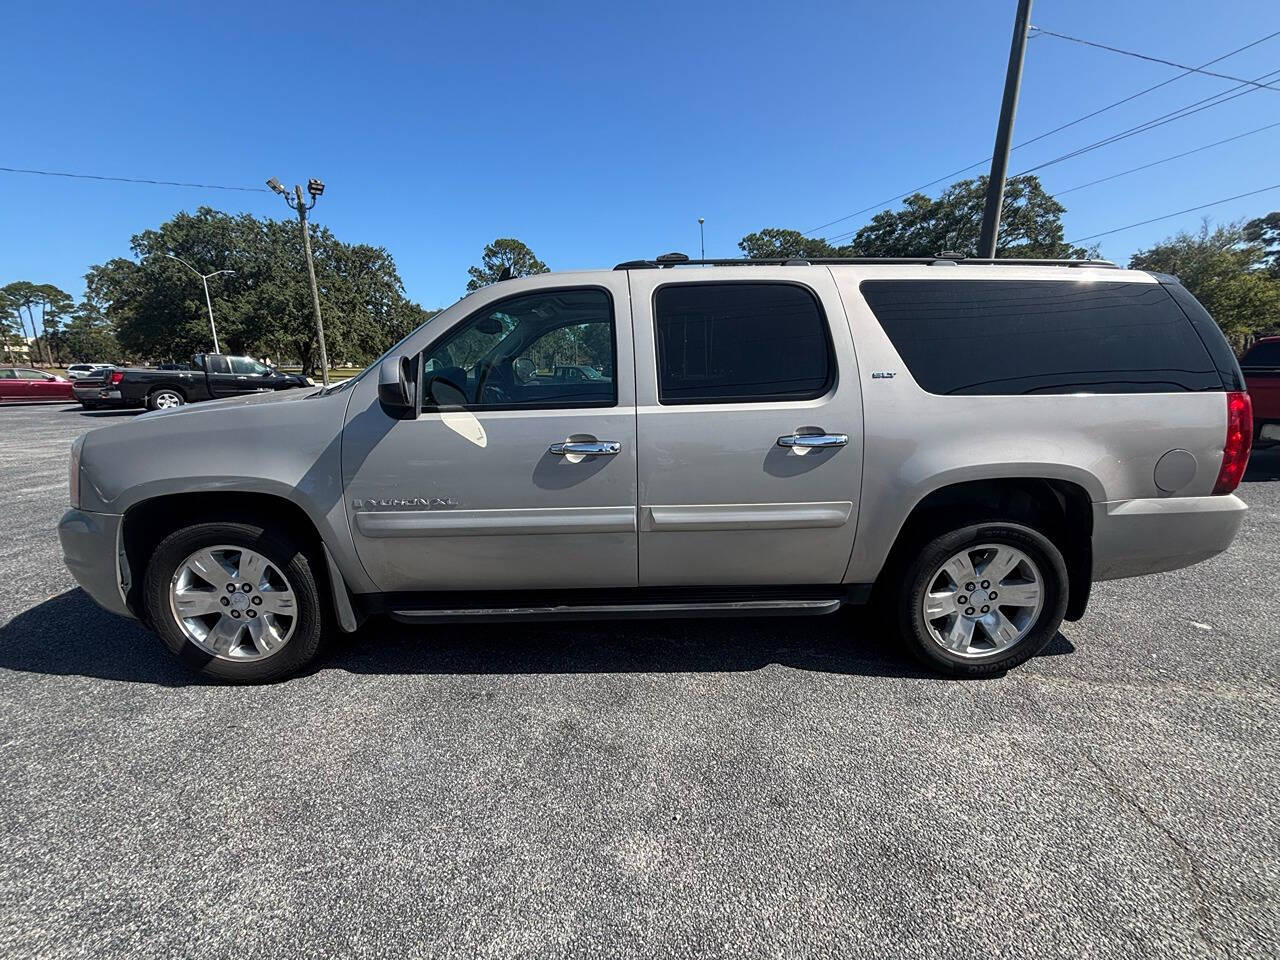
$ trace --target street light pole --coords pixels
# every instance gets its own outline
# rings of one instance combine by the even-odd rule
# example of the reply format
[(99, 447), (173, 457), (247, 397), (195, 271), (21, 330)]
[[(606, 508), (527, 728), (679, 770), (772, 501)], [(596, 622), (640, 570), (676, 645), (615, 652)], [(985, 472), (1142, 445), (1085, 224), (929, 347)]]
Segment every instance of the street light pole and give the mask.
[(234, 274), (235, 271), (227, 269), (215, 271), (208, 274), (202, 274), (188, 262), (172, 254), (165, 253), (162, 255), (180, 263), (201, 279), (205, 294), (215, 354), (221, 352), (219, 347), (210, 295), (207, 280), (221, 274)]
[(705, 249), (704, 218), (699, 217), (698, 220), (700, 231), (700, 259), (705, 260)]
[(989, 178), (977, 255), (981, 258), (994, 258), (1002, 207), (1013, 123), (1016, 111), (1028, 32), (1032, 0), (1019, 0), (1009, 57), (1002, 103)]
[(277, 178), (271, 177), (266, 184), (275, 192), (283, 196), (287, 204), (298, 213), (304, 246), (320, 352), (320, 361), (322, 380), (325, 387), (329, 387), (329, 371), (326, 344), (310, 241), (306, 213), (315, 205), (317, 198), (324, 192), (324, 183), (313, 178), (308, 181), (308, 192), (311, 198), (310, 204), (304, 202), (301, 185), (295, 185), (295, 194), (292, 198)]

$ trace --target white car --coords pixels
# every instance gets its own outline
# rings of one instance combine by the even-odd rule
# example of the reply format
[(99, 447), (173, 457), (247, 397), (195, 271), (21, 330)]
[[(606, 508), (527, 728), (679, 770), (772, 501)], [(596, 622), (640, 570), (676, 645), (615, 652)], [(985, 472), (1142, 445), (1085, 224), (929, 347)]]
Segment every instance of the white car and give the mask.
[(104, 369), (108, 369), (113, 365), (109, 364), (96, 364), (80, 363), (70, 365), (67, 369), (67, 377), (71, 380), (77, 380), (91, 375)]

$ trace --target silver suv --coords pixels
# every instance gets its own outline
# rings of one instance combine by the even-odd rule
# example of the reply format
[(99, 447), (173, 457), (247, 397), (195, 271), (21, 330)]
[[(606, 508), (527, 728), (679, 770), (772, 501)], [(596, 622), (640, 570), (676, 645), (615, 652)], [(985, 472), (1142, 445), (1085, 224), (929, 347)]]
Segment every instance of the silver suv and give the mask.
[(873, 599), (890, 611), (909, 651), (939, 672), (972, 676), (1007, 670), (1037, 653), (1066, 620), (1083, 616), (1092, 582), (1177, 569), (1227, 549), (1247, 508), (1233, 493), (1249, 458), (1249, 405), (1235, 357), (1210, 317), (1176, 280), (1098, 262), (895, 260), (689, 262), (672, 255), (597, 272), (546, 274), (492, 284), (437, 315), (354, 380), (323, 390), (267, 393), (153, 413), (79, 437), (71, 449), (71, 509), (58, 526), (67, 565), (85, 590), (108, 611), (145, 620), (183, 661), (211, 676), (251, 682), (290, 674), (314, 658), (328, 625), (351, 632), (374, 613), (409, 622), (712, 615), (821, 614)]

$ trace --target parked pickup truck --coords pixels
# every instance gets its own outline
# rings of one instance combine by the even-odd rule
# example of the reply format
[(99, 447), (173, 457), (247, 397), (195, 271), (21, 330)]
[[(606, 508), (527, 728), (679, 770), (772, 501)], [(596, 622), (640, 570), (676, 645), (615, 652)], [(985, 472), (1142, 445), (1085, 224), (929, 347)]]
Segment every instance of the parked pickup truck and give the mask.
[(177, 369), (175, 363), (155, 368), (112, 368), (76, 381), (75, 398), (86, 408), (144, 406), (152, 410), (174, 408), (185, 404), (312, 385), (312, 381), (300, 375), (287, 374), (247, 357), (218, 354), (196, 354), (189, 369)]
[(1240, 361), (1252, 403), (1257, 443), (1269, 445), (1280, 442), (1280, 335), (1258, 339), (1245, 354)]
[[(1230, 346), (1207, 312), (1176, 279), (1093, 261), (959, 261), (955, 258), (689, 262), (669, 255), (592, 273), (550, 273), (493, 283), (433, 317), (357, 378), (324, 390), (292, 390), (170, 410), (88, 432), (71, 446), (70, 508), (58, 527), (68, 568), (92, 598), (112, 612), (141, 619), (186, 663), (210, 676), (256, 682), (295, 673), (316, 656), (328, 624), (349, 632), (375, 613), (412, 623), (561, 618), (817, 615), (871, 600), (892, 618), (907, 650), (937, 672), (987, 676), (1023, 663), (1085, 612), (1092, 583), (1188, 567), (1228, 549), (1248, 508), (1234, 493), (1248, 461), (1252, 429), (1242, 374)], [(1180, 609), (1152, 615), (1198, 617), (1194, 595)], [(1170, 637), (1172, 664), (1187, 651)], [(562, 368), (583, 376), (537, 377)]]

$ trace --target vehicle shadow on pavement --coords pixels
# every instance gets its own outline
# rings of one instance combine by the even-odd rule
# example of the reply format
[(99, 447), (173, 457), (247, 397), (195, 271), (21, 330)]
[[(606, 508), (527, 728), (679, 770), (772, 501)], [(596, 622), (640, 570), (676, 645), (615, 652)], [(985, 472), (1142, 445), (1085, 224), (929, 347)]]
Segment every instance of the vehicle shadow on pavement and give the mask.
[(1253, 451), (1243, 478), (1244, 482), (1267, 482), (1280, 480), (1280, 444), (1257, 449)]
[[(407, 626), (381, 618), (372, 619), (357, 634), (335, 638), (311, 672), (333, 669), (365, 674), (481, 674), (666, 673), (754, 671), (773, 665), (817, 672), (936, 680), (941, 679), (912, 663), (893, 637), (865, 610), (851, 610), (824, 617), (725, 619)], [(99, 609), (81, 589), (64, 592), (20, 614), (0, 629), (0, 669), (63, 676), (82, 676), (166, 686), (213, 684), (181, 666), (149, 631), (137, 624)], [(1070, 654), (1075, 648), (1060, 632), (1040, 656)]]

